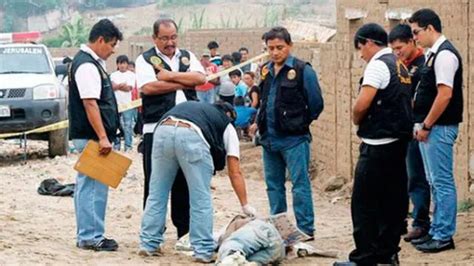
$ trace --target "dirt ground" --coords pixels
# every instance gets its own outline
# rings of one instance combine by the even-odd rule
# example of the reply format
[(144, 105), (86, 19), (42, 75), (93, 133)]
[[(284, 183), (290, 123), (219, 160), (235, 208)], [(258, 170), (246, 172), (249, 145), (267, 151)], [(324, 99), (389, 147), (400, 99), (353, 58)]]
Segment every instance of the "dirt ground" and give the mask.
[[(142, 211), (143, 178), (140, 154), (133, 152), (126, 154), (134, 160), (127, 176), (118, 188), (110, 190), (106, 220), (106, 236), (116, 239), (120, 246), (118, 252), (108, 253), (81, 250), (75, 247), (75, 219), (72, 198), (41, 196), (36, 191), (41, 181), (47, 178), (55, 178), (64, 183), (74, 182), (75, 174), (73, 167), (78, 155), (72, 154), (68, 156), (51, 159), (46, 156), (46, 144), (39, 142), (29, 142), (29, 159), (26, 164), (21, 161), (21, 149), (11, 141), (0, 141), (0, 265), (15, 264), (85, 264), (89, 265), (120, 264), (132, 265), (153, 263), (165, 265), (192, 264), (191, 258), (174, 251), (175, 233), (173, 226), (169, 222), (163, 257), (145, 258), (137, 256), (139, 230)], [(320, 249), (338, 251), (339, 260), (345, 260), (348, 253), (353, 247), (348, 190), (329, 193), (323, 193), (320, 186), (325, 177), (317, 177), (313, 182), (313, 186), (316, 220), (316, 240), (311, 244)], [(408, 244), (402, 243), (400, 257), (402, 264), (417, 265), (421, 264), (438, 265), (454, 264), (459, 265), (474, 265), (474, 212), (458, 214), (458, 229), (455, 237), (456, 249), (438, 254), (429, 255), (418, 252)], [(262, 176), (261, 149), (242, 144), (242, 168), (247, 180), (247, 186), (250, 203), (257, 208), (260, 216), (268, 216), (268, 203)], [(231, 188), (228, 178), (221, 172), (213, 179), (214, 218), (215, 230), (220, 229), (232, 217), (239, 212), (238, 201)], [(288, 264), (321, 265), (330, 265), (336, 260), (330, 258), (306, 257), (284, 262)], [(291, 209), (291, 194), (288, 193), (289, 203)]]

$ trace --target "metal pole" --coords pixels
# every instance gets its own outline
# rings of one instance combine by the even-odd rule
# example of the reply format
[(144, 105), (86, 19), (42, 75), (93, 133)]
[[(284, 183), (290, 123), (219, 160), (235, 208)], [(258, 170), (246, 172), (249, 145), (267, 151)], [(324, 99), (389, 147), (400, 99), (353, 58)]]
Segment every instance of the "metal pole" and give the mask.
[(23, 157), (26, 164), (27, 158), (27, 136), (25, 132), (23, 135), (24, 146), (24, 150)]

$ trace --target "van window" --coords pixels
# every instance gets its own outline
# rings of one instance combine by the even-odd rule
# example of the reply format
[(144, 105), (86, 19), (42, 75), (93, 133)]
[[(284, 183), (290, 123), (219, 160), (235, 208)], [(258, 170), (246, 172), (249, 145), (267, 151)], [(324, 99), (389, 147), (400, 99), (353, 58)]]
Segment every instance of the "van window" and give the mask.
[(45, 51), (43, 47), (2, 47), (0, 50), (0, 74), (25, 73), (30, 73), (43, 74), (52, 73), (52, 70), (49, 64), (48, 58)]

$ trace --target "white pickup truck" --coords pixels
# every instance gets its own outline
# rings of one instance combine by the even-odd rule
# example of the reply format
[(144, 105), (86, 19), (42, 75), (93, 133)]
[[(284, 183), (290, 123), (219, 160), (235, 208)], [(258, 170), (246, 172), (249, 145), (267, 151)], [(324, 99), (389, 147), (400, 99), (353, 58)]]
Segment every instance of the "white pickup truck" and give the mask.
[[(67, 107), (67, 89), (56, 76), (53, 60), (46, 46), (39, 44), (10, 43), (8, 44), (0, 44), (0, 134), (7, 133), (22, 132), (58, 122), (68, 118)], [(68, 132), (66, 128), (44, 133), (27, 135), (29, 139), (47, 140), (49, 144), (49, 156), (64, 155), (68, 152)]]

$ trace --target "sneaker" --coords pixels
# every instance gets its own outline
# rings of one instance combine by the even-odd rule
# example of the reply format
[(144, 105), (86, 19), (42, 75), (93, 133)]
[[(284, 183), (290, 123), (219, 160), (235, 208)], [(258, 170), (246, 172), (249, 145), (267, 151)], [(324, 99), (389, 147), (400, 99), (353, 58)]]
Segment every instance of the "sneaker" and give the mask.
[(75, 245), (79, 248), (87, 250), (102, 251), (115, 251), (118, 249), (118, 245), (116, 241), (112, 239), (103, 238), (102, 240), (95, 244), (91, 245), (87, 245), (79, 246), (79, 244)]
[(419, 245), (425, 243), (431, 240), (433, 236), (429, 234), (426, 234), (425, 236), (415, 239), (411, 240), (411, 244), (416, 245), (414, 246)]
[(157, 248), (157, 249), (153, 251), (149, 251), (144, 249), (139, 250), (138, 255), (142, 257), (151, 257), (156, 256), (154, 257), (162, 256), (163, 254), (161, 250), (161, 248)]
[(243, 265), (247, 263), (249, 263), (248, 262), (245, 257), (241, 252), (238, 251), (234, 253), (223, 258), (217, 265)]
[(451, 249), (455, 249), (455, 245), (453, 239), (451, 238), (450, 240), (444, 241), (432, 239), (422, 244), (416, 246), (416, 249), (425, 253), (436, 253), (447, 250)]

